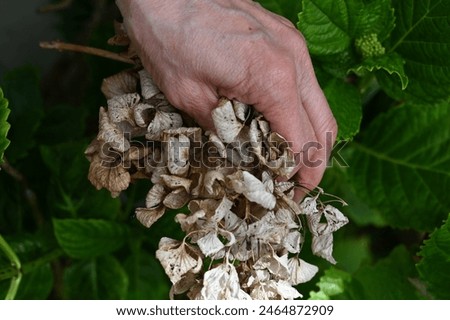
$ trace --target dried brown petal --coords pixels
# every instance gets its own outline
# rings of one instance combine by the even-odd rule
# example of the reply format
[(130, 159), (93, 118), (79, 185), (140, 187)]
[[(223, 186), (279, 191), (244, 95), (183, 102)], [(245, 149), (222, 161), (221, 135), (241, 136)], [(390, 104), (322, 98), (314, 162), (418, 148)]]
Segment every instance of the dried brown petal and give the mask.
[(182, 188), (186, 190), (189, 194), (190, 187), (192, 182), (192, 180), (172, 175), (161, 175), (162, 181), (164, 182), (165, 186), (172, 190)]
[(167, 194), (167, 192), (161, 184), (154, 184), (150, 190), (149, 191), (146, 197), (146, 207), (152, 209), (158, 206), (163, 202), (164, 198)]
[(137, 84), (137, 79), (136, 74), (128, 71), (124, 71), (104, 79), (102, 83), (101, 90), (107, 99), (110, 99), (114, 97), (136, 92)]
[(163, 202), (163, 203), (167, 208), (174, 209), (179, 209), (186, 205), (190, 199), (190, 196), (183, 187), (178, 189), (174, 190), (166, 196)]
[(155, 107), (152, 105), (145, 103), (139, 103), (133, 107), (134, 122), (140, 127), (148, 127), (148, 126), (156, 111)]
[(116, 96), (108, 100), (108, 113), (109, 117), (113, 123), (119, 123), (123, 121), (126, 121), (132, 125), (134, 125), (133, 107), (140, 102), (140, 96), (136, 93), (131, 93), (129, 94), (125, 94), (120, 96)]
[(141, 224), (148, 228), (149, 228), (160, 218), (164, 215), (165, 211), (166, 210), (164, 206), (159, 206), (155, 208), (137, 208), (135, 211), (137, 219), (139, 220)]
[(89, 181), (99, 190), (102, 188), (105, 188), (111, 192), (112, 197), (117, 197), (123, 190), (127, 189), (131, 179), (130, 174), (122, 166), (118, 165), (111, 167), (104, 163), (102, 159), (96, 155), (90, 165), (88, 177)]
[(110, 120), (106, 111), (102, 106), (99, 111), (99, 133), (97, 137), (98, 140), (103, 141), (108, 144), (114, 149), (118, 151), (123, 152), (127, 151), (130, 147), (130, 143), (125, 137), (124, 133), (114, 124)]

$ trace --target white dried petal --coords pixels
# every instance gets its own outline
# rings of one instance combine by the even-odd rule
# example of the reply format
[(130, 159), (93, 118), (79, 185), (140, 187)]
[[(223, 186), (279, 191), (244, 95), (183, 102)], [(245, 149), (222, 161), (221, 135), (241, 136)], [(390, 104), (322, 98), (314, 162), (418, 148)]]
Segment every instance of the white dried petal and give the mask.
[(233, 207), (233, 202), (228, 199), (229, 198), (223, 197), (221, 201), (215, 210), (215, 213), (212, 219), (215, 223), (217, 223), (225, 217), (231, 209), (232, 205)]
[(217, 170), (211, 170), (206, 172), (205, 176), (203, 181), (204, 187), (207, 193), (214, 196), (218, 196), (223, 189), (221, 186), (219, 181), (224, 182), (225, 180), (223, 173)]
[(288, 266), (290, 274), (290, 282), (292, 285), (296, 285), (310, 281), (317, 273), (319, 269), (317, 266), (308, 263), (301, 259), (297, 257), (291, 257), (288, 262)]
[(140, 102), (140, 96), (136, 93), (129, 93), (131, 94), (126, 94), (118, 96), (112, 98), (107, 101), (108, 107), (108, 113), (109, 117), (113, 123), (119, 123), (123, 121), (126, 121), (133, 125), (134, 125), (133, 107)]
[(151, 119), (156, 111), (154, 107), (154, 106), (151, 105), (146, 103), (137, 103), (133, 108), (133, 115), (135, 123), (140, 127), (148, 127), (149, 123), (150, 123)]
[(226, 99), (222, 98), (219, 102), (218, 106), (212, 111), (212, 117), (216, 131), (218, 136), (222, 141), (226, 143), (230, 143), (234, 141), (243, 127), (243, 125), (236, 117), (233, 107), (232, 102)]
[(177, 137), (169, 137), (167, 142), (168, 162), (168, 168), (170, 173), (174, 175), (182, 176), (186, 175), (189, 169), (189, 162), (190, 142), (189, 138), (181, 134)]
[(262, 174), (262, 182), (265, 187), (266, 191), (270, 193), (273, 193), (274, 191), (274, 182), (272, 177), (267, 171), (263, 171)]
[(266, 255), (261, 257), (257, 260), (253, 266), (254, 270), (262, 270), (267, 269), (270, 273), (278, 278), (283, 279), (289, 279), (290, 276), (288, 266), (288, 261), (287, 254), (280, 257), (274, 254), (272, 255)]
[(157, 95), (160, 91), (158, 87), (155, 84), (150, 74), (144, 69), (143, 69), (138, 72), (139, 74), (140, 79), (141, 91), (142, 96), (146, 99), (149, 99)]
[(154, 118), (149, 125), (147, 129), (148, 132), (145, 137), (149, 140), (153, 140), (160, 141), (162, 137), (164, 130), (172, 129), (181, 127), (183, 123), (181, 115), (177, 113), (170, 113), (159, 111), (157, 111)]
[(185, 178), (172, 175), (168, 175), (164, 174), (160, 176), (164, 184), (167, 188), (172, 189), (172, 190), (181, 188), (185, 189), (188, 194), (190, 191), (190, 187), (192, 183), (192, 180)]
[(260, 282), (255, 285), (251, 291), (250, 295), (253, 300), (274, 300), (279, 298), (279, 296), (276, 287), (276, 282), (272, 280), (270, 280), (266, 282)]
[(215, 232), (210, 232), (206, 234), (206, 235), (196, 241), (200, 249), (205, 256), (210, 257), (214, 256), (217, 253), (225, 247), (225, 246), (220, 240)]
[(284, 280), (281, 280), (276, 283), (276, 288), (277, 292), (282, 300), (293, 300), (297, 298), (301, 298), (302, 296), (289, 282)]
[(191, 215), (186, 215), (182, 213), (176, 215), (175, 217), (175, 221), (180, 224), (181, 228), (185, 233), (189, 233), (194, 230), (196, 229), (196, 225), (199, 224), (204, 224), (201, 222), (199, 223), (199, 220), (204, 220), (206, 215), (205, 211), (203, 210), (199, 210), (195, 212), (190, 214)]
[(238, 274), (234, 266), (228, 263), (224, 263), (206, 272), (204, 275), (203, 287), (201, 291), (201, 298), (207, 300), (249, 300), (250, 296), (241, 289), (239, 282)]
[(347, 217), (344, 216), (341, 211), (340, 211), (336, 208), (330, 205), (326, 205), (323, 211), (323, 213), (327, 221), (327, 227), (322, 230), (318, 230), (319, 234), (321, 234), (329, 232), (334, 232), (336, 231), (349, 222)]
[(300, 206), (301, 214), (308, 215), (312, 215), (318, 213), (319, 211), (317, 208), (317, 197), (305, 197), (303, 201), (301, 202)]
[(228, 176), (229, 183), (231, 188), (236, 192), (244, 195), (248, 200), (256, 203), (267, 209), (274, 209), (276, 202), (276, 198), (272, 193), (268, 193), (263, 183), (248, 171), (237, 171), (235, 175)]
[(190, 199), (190, 196), (183, 187), (178, 189), (174, 190), (166, 196), (163, 202), (163, 203), (167, 208), (174, 209), (179, 209), (186, 205)]
[(200, 263), (201, 266), (201, 260), (193, 258), (190, 254), (186, 251), (185, 244), (175, 240), (164, 237), (160, 241), (159, 248), (156, 252), (156, 257), (161, 263), (166, 273), (169, 277), (172, 283), (174, 284), (180, 281), (185, 274), (192, 270), (197, 269)]
[(271, 132), (269, 122), (266, 121), (261, 118), (256, 118), (259, 128), (264, 136), (268, 136), (270, 133)]
[(160, 184), (156, 184), (152, 186), (152, 187), (149, 191), (146, 197), (146, 207), (149, 208), (154, 208), (158, 206), (163, 202), (164, 198), (167, 194), (166, 190), (163, 188), (165, 187)]
[(299, 228), (299, 224), (295, 221), (294, 220), (294, 216), (291, 210), (280, 208), (276, 213), (276, 220), (277, 224), (282, 225), (287, 229), (297, 229)]
[(137, 83), (137, 79), (135, 75), (128, 71), (124, 71), (104, 79), (102, 83), (101, 90), (107, 99), (110, 99), (114, 97), (130, 93), (136, 92)]
[(221, 158), (227, 158), (227, 150), (224, 144), (220, 138), (215, 134), (211, 132), (209, 132), (209, 141), (217, 148), (217, 152)]
[(330, 233), (328, 234), (320, 235), (318, 236), (313, 234), (312, 238), (312, 242), (311, 246), (313, 254), (323, 258), (330, 262), (330, 263), (335, 264), (336, 262), (334, 258), (332, 257), (333, 247), (333, 235), (334, 234)]
[(300, 251), (301, 235), (299, 231), (292, 231), (287, 234), (287, 235), (283, 240), (283, 247), (291, 253), (299, 253)]
[(164, 215), (165, 211), (166, 210), (164, 206), (158, 206), (160, 207), (152, 208), (137, 208), (135, 211), (137, 219), (139, 220), (141, 224), (148, 228), (149, 228), (160, 218)]
[(249, 106), (236, 100), (233, 100), (233, 107), (237, 118), (244, 123), (246, 121), (249, 114)]
[(285, 280), (274, 281), (276, 280), (270, 280), (266, 282), (261, 282), (256, 285), (251, 292), (251, 298), (255, 300), (292, 300), (303, 296)]
[(275, 181), (275, 192), (280, 193), (287, 193), (291, 192), (294, 188), (295, 187), (295, 183), (291, 181)]
[(127, 151), (130, 147), (130, 143), (125, 137), (124, 133), (114, 124), (110, 120), (106, 111), (102, 106), (99, 111), (99, 132), (97, 138), (98, 140), (103, 141), (108, 144), (114, 149), (118, 151), (123, 152)]

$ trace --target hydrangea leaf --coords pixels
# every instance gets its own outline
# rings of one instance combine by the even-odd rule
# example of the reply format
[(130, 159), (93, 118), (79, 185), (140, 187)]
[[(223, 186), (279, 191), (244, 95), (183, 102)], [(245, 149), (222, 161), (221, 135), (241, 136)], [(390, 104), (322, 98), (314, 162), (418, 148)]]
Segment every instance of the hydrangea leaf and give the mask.
[(17, 160), (22, 159), (27, 156), (29, 150), (36, 145), (35, 136), (43, 115), (43, 104), (39, 88), (39, 79), (36, 70), (31, 67), (23, 67), (9, 72), (5, 74), (2, 80), (2, 88), (9, 101), (9, 106), (11, 110), (8, 120), (12, 127), (7, 136), (12, 142), (8, 149), (8, 160), (14, 164)]
[(362, 116), (361, 101), (360, 95), (355, 87), (338, 79), (332, 79), (322, 84), (322, 88), (338, 125), (338, 140), (351, 140), (359, 131)]
[(450, 14), (450, 7), (446, 1), (436, 0), (421, 1), (411, 0), (392, 0), (396, 16), (396, 27), (392, 32), (390, 41), (391, 46), (386, 49), (391, 52), (395, 51), (400, 54), (405, 61), (405, 72), (410, 81), (409, 87), (403, 92), (397, 82), (384, 74), (378, 76), (381, 85), (388, 93), (396, 98), (423, 103), (434, 103), (446, 100), (450, 97), (450, 61), (449, 57), (450, 47), (450, 22), (448, 18)]
[(346, 290), (350, 299), (388, 300), (408, 300), (422, 298), (411, 280), (417, 278), (417, 273), (414, 267), (414, 264), (410, 254), (402, 245), (394, 249), (389, 256), (379, 261), (374, 266), (364, 266), (354, 274), (351, 281)]
[(354, 72), (357, 74), (362, 74), (367, 71), (371, 72), (379, 70), (385, 71), (390, 75), (394, 74), (400, 79), (401, 85), (402, 90), (406, 89), (408, 82), (408, 78), (404, 71), (404, 67), (405, 61), (401, 56), (396, 53), (390, 53), (388, 54), (369, 58), (362, 61), (362, 63), (348, 70)]
[(450, 199), (447, 194), (450, 184), (450, 154), (447, 149), (450, 144), (450, 109), (446, 103), (432, 107), (426, 108), (418, 106), (406, 105), (393, 109), (374, 120), (361, 137), (358, 143), (354, 143), (354, 151), (348, 161), (350, 165), (348, 172), (359, 198), (363, 199), (369, 206), (379, 210), (383, 217), (391, 226), (404, 228), (409, 227), (421, 230), (431, 230), (442, 221), (450, 210)]
[(6, 137), (8, 132), (10, 128), (10, 124), (7, 121), (8, 116), (10, 112), (9, 108), (8, 107), (8, 102), (9, 101), (4, 98), (2, 89), (0, 87), (0, 165), (3, 161), (3, 155), (7, 147), (9, 146), (10, 142)]
[(153, 254), (149, 253), (139, 246), (127, 259), (124, 264), (124, 266), (129, 278), (129, 282), (127, 299), (135, 300), (164, 299), (168, 297), (171, 285), (167, 278), (163, 269)]
[(354, 7), (357, 1), (339, 0), (304, 0), (302, 11), (299, 15), (298, 27), (306, 39), (309, 51), (313, 55), (321, 56), (341, 53), (350, 47), (352, 36), (351, 20), (353, 15), (358, 12)]
[(110, 221), (95, 219), (84, 220), (82, 219), (54, 219), (53, 222), (55, 235), (59, 244), (68, 255), (75, 258), (88, 258), (115, 251), (123, 245), (128, 240), (129, 230), (125, 225)]
[(114, 299), (112, 300), (126, 299), (129, 284), (129, 280), (127, 274), (121, 264), (115, 257), (108, 255), (104, 255), (94, 259), (81, 260), (74, 263), (65, 270), (63, 282), (64, 284), (64, 299), (82, 299), (84, 300), (89, 299), (93, 300), (104, 299)]
[(421, 277), (428, 285), (429, 289), (436, 299), (450, 299), (450, 293), (448, 285), (450, 282), (450, 276), (449, 272), (450, 268), (450, 215), (445, 223), (438, 229), (433, 232), (428, 240), (426, 240), (419, 254), (422, 258), (417, 268)]
[(380, 41), (383, 41), (388, 38), (395, 25), (395, 17), (393, 8), (391, 6), (391, 0), (372, 0), (367, 2), (365, 6), (361, 8), (356, 24), (355, 31), (355, 37), (375, 33)]
[(333, 267), (331, 267), (325, 271), (324, 275), (322, 276), (317, 284), (319, 291), (315, 291), (310, 292), (310, 296), (309, 300), (328, 300), (340, 295), (344, 293), (346, 287), (351, 279), (351, 275), (346, 272)]

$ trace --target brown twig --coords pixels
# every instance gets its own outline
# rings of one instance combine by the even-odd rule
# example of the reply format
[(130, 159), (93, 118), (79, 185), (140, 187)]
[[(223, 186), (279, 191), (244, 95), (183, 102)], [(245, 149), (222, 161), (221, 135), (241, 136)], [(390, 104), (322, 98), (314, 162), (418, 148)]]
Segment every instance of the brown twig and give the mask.
[(72, 4), (73, 0), (62, 0), (56, 3), (52, 3), (45, 5), (42, 6), (38, 8), (38, 12), (41, 13), (45, 13), (63, 10), (67, 8)]
[(31, 212), (35, 221), (38, 226), (43, 226), (44, 222), (44, 218), (40, 210), (35, 192), (30, 188), (27, 180), (24, 175), (20, 172), (9, 163), (5, 157), (3, 162), (0, 166), (1, 168), (20, 184), (21, 184), (24, 192), (24, 196), (31, 208)]
[(84, 53), (101, 57), (130, 64), (135, 64), (134, 60), (121, 56), (120, 54), (105, 50), (86, 46), (68, 43), (57, 41), (53, 41), (49, 42), (40, 42), (40, 47), (47, 49), (54, 49), (62, 51), (68, 51)]

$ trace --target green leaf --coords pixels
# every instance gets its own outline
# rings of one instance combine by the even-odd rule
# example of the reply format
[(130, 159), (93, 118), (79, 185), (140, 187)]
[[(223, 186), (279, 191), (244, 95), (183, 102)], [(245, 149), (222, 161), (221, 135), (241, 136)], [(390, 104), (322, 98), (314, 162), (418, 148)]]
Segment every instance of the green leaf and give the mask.
[(12, 126), (9, 132), (9, 138), (12, 142), (8, 150), (8, 158), (11, 163), (15, 163), (16, 161), (25, 157), (30, 149), (35, 146), (36, 142), (34, 137), (43, 116), (43, 104), (39, 89), (39, 82), (36, 70), (31, 67), (24, 67), (14, 70), (6, 74), (3, 79), (2, 86), (5, 94), (8, 98), (11, 111), (8, 120)]
[(168, 298), (171, 286), (170, 282), (167, 278), (161, 264), (156, 260), (155, 256), (150, 254), (144, 250), (140, 248), (139, 251), (134, 252), (124, 263), (125, 268), (129, 276), (129, 285), (127, 299), (135, 300), (138, 299), (142, 299), (146, 300), (151, 299), (159, 300)]
[(358, 133), (362, 117), (361, 100), (358, 90), (353, 86), (338, 79), (333, 79), (322, 84), (322, 88), (338, 125), (338, 140), (349, 140)]
[(64, 299), (80, 299), (84, 300), (91, 299), (112, 299), (116, 300), (121, 299), (126, 299), (128, 287), (128, 277), (122, 266), (116, 258), (107, 254), (91, 260), (82, 260), (75, 263), (65, 270), (64, 277)]
[(347, 50), (350, 46), (352, 37), (351, 26), (351, 16), (357, 12), (351, 3), (356, 1), (342, 0), (303, 0), (302, 12), (299, 15), (299, 21), (297, 26), (305, 37), (307, 42), (308, 48), (311, 54), (321, 56), (326, 55), (337, 54)]
[(55, 235), (59, 244), (68, 255), (75, 258), (84, 258), (93, 257), (114, 251), (118, 249), (127, 241), (129, 233), (129, 228), (125, 225), (110, 221), (103, 220), (59, 219), (54, 219), (53, 222)]
[(419, 254), (422, 258), (417, 268), (421, 277), (428, 285), (429, 289), (436, 299), (450, 299), (450, 276), (449, 272), (450, 268), (450, 215), (446, 222), (438, 229), (433, 232), (428, 240), (426, 240)]
[(402, 246), (394, 249), (389, 256), (379, 261), (373, 266), (367, 266), (363, 267), (353, 275), (351, 283), (346, 287), (351, 299), (389, 300), (408, 300), (422, 298), (410, 280), (418, 277), (411, 257), (407, 250)]
[(43, 300), (48, 298), (52, 290), (53, 286), (53, 275), (51, 267), (49, 263), (37, 268), (30, 272), (23, 275), (22, 280), (17, 293), (16, 299), (29, 300)]
[(391, 46), (387, 49), (399, 53), (406, 62), (405, 67), (405, 72), (410, 81), (410, 85), (405, 91), (401, 91), (400, 86), (391, 79), (384, 75), (379, 77), (380, 83), (385, 90), (396, 98), (409, 100), (421, 103), (434, 103), (446, 100), (450, 97), (450, 61), (449, 57), (450, 49), (450, 19), (450, 6), (447, 1), (437, 0), (418, 1), (414, 0), (392, 0), (395, 9), (396, 19), (396, 26), (391, 35)]
[(363, 60), (361, 64), (348, 70), (360, 75), (365, 73), (367, 71), (372, 72), (375, 70), (381, 70), (385, 71), (390, 75), (394, 74), (397, 75), (401, 83), (402, 91), (406, 88), (408, 84), (408, 78), (405, 73), (404, 68), (405, 61), (401, 56), (395, 53), (390, 53), (384, 55), (370, 58)]
[(349, 204), (339, 209), (349, 218), (352, 223), (358, 226), (362, 226), (373, 225), (379, 227), (386, 226), (386, 223), (383, 219), (379, 210), (369, 207), (366, 202), (359, 198), (353, 184), (349, 182), (348, 172), (348, 168), (344, 167), (339, 167), (349, 165), (344, 161), (348, 161), (351, 157), (348, 151), (352, 151), (350, 147), (339, 153), (345, 163), (340, 164), (336, 164), (326, 170), (323, 178), (321, 182), (321, 187), (329, 193), (332, 194), (337, 195), (343, 199)]
[(2, 89), (0, 87), (0, 165), (3, 161), (3, 156), (6, 149), (9, 145), (11, 141), (6, 138), (11, 125), (6, 121), (10, 112), (10, 110), (8, 107), (8, 100), (5, 99), (3, 93)]
[(379, 41), (383, 41), (388, 38), (395, 25), (395, 17), (393, 8), (391, 6), (391, 0), (369, 0), (364, 7), (361, 8), (356, 22), (355, 33), (355, 39), (363, 35), (374, 34), (378, 36)]
[(283, 16), (290, 20), (292, 23), (296, 23), (298, 18), (297, 15), (301, 8), (301, 0), (257, 0), (262, 6), (271, 11), (275, 13)]
[(420, 230), (431, 230), (442, 221), (450, 210), (450, 199), (448, 192), (450, 185), (450, 154), (447, 149), (450, 144), (450, 109), (446, 103), (438, 106), (426, 108), (409, 105), (405, 105), (391, 110), (375, 119), (363, 134), (359, 142), (352, 145), (355, 149), (348, 161), (350, 165), (348, 173), (358, 197), (364, 200), (370, 206), (378, 210), (389, 224), (396, 227), (408, 227)]
[(320, 279), (317, 285), (319, 287), (319, 291), (315, 292), (310, 292), (310, 296), (309, 300), (328, 300), (340, 295), (344, 293), (347, 286), (351, 279), (351, 275), (346, 272), (333, 267), (331, 267), (325, 271), (325, 273)]

